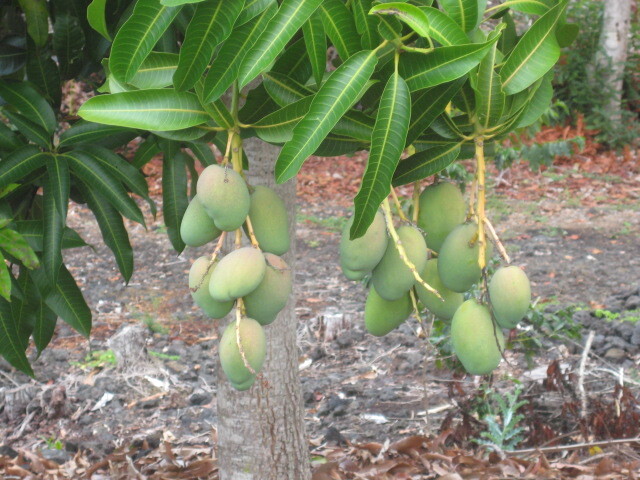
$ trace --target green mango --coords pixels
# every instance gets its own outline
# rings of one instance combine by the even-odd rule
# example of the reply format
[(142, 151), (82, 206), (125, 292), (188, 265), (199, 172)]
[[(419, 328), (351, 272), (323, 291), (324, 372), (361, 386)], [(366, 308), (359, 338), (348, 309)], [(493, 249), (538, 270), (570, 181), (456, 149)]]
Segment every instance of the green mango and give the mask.
[(397, 300), (390, 301), (386, 300), (379, 296), (374, 287), (371, 287), (366, 301), (364, 314), (365, 326), (368, 332), (376, 336), (384, 336), (396, 328), (408, 318), (412, 310), (412, 304), (410, 294), (406, 293)]
[(209, 284), (209, 293), (214, 300), (223, 302), (236, 299), (248, 295), (256, 289), (262, 281), (266, 272), (266, 264), (264, 256), (260, 250), (252, 247), (243, 247), (232, 252), (222, 258), (214, 271), (212, 272)]
[[(438, 272), (443, 284), (452, 291), (461, 293), (468, 290), (480, 280), (482, 273), (478, 261), (479, 254), (478, 231), (476, 222), (470, 222), (458, 226), (448, 235), (443, 244), (438, 259)], [(492, 244), (488, 241), (486, 251), (486, 257), (487, 261), (491, 258), (493, 250)]]
[(442, 282), (438, 273), (438, 263), (437, 259), (430, 259), (421, 273), (421, 278), (438, 292), (443, 297), (444, 301), (440, 300), (436, 295), (430, 292), (420, 284), (416, 282), (416, 289), (419, 299), (428, 310), (438, 317), (445, 320), (450, 320), (453, 316), (464, 300), (463, 294), (448, 289)]
[(509, 266), (498, 269), (492, 277), (489, 283), (488, 290), (493, 313), (497, 322), (502, 328), (511, 329), (515, 328), (526, 314), (531, 302), (531, 289), (529, 279), (522, 269), (516, 266)]
[(444, 181), (429, 186), (420, 194), (418, 217), (418, 227), (423, 230), (428, 247), (435, 252), (439, 252), (445, 239), (454, 228), (464, 222), (466, 213), (466, 205), (460, 189), (452, 183)]
[[(237, 344), (236, 322), (232, 321), (226, 328), (220, 340), (219, 351), (221, 366), (225, 374), (235, 388), (241, 389), (250, 381), (255, 379), (255, 375), (247, 368), (245, 364)], [(248, 363), (257, 374), (261, 371), (266, 355), (266, 337), (262, 326), (253, 319), (245, 317), (240, 320), (239, 330), (240, 334), (240, 343)]]
[(265, 275), (262, 281), (256, 289), (247, 295), (243, 297), (243, 300), (247, 316), (251, 317), (263, 325), (271, 324), (276, 318), (278, 314), (285, 306), (292, 291), (292, 279), (291, 270), (285, 261), (279, 257), (270, 253), (265, 253), (264, 256), (267, 262)]
[[(202, 256), (195, 261), (191, 267), (189, 274), (189, 286), (192, 298), (196, 304), (203, 310), (205, 314), (211, 318), (222, 318), (230, 312), (234, 304), (233, 300), (222, 302), (217, 301), (212, 298), (209, 293), (209, 283), (212, 273), (217, 266), (217, 262), (207, 271), (209, 260), (206, 256)], [(198, 287), (196, 291), (191, 290)]]
[[(400, 257), (397, 247), (393, 241), (389, 241), (383, 257), (373, 271), (372, 282), (378, 294), (383, 298), (390, 301), (399, 299), (411, 289), (415, 283), (415, 276)], [(427, 261), (428, 253), (424, 238), (417, 228), (410, 226), (402, 226), (397, 231), (398, 235), (410, 261), (414, 264), (419, 273), (423, 270)]]
[(246, 184), (241, 175), (229, 167), (222, 167), (218, 165), (209, 165), (203, 171), (198, 179), (196, 189), (198, 198), (211, 218), (219, 229), (225, 231), (233, 231), (242, 226), (245, 221), (250, 209), (250, 195)]
[(290, 249), (289, 224), (288, 215), (283, 201), (274, 190), (264, 186), (256, 186), (250, 197), (250, 204), (249, 217), (257, 240), (262, 250), (277, 255), (283, 255)]
[(451, 337), (453, 350), (467, 372), (474, 375), (485, 375), (491, 373), (499, 364), (502, 357), (501, 352), (504, 348), (504, 339), (501, 329), (493, 323), (487, 306), (478, 304), (474, 298), (464, 302), (458, 309), (453, 317), (451, 327)]
[(180, 226), (180, 234), (183, 241), (186, 245), (193, 247), (199, 247), (215, 239), (221, 234), (221, 230), (215, 225), (213, 220), (207, 213), (203, 205), (199, 200), (196, 194), (187, 207)]
[(344, 227), (342, 231), (340, 246), (340, 259), (342, 268), (348, 279), (360, 279), (351, 277), (358, 277), (353, 272), (362, 272), (362, 277), (373, 270), (383, 257), (388, 244), (388, 239), (385, 221), (383, 214), (379, 210), (367, 231), (363, 236), (354, 240), (349, 240), (350, 230), (354, 219), (352, 216)]

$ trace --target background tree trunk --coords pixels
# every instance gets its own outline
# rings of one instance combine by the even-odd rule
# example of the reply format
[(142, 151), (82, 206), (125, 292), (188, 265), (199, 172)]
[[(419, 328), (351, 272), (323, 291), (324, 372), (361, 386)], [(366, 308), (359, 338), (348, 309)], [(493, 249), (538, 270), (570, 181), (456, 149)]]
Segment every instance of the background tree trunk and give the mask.
[[(298, 353), (296, 337), (295, 299), (293, 295), (289, 302), (273, 324), (265, 327), (267, 339), (267, 355), (263, 371), (264, 382), (257, 381), (251, 389), (245, 392), (238, 392), (231, 387), (222, 370), (218, 367), (218, 388), (217, 399), (218, 421), (218, 451), (220, 480), (308, 480), (310, 476), (309, 457), (304, 425), (304, 412), (298, 370)], [(290, 220), (291, 250), (283, 257), (295, 273), (295, 181), (290, 181), (283, 185), (275, 185), (273, 168), (279, 149), (252, 137), (244, 142), (244, 149), (250, 160), (249, 182), (254, 185), (266, 185), (275, 189), (285, 202)]]
[(610, 96), (609, 101), (604, 105), (606, 113), (615, 122), (621, 122), (621, 107), (623, 83), (623, 78), (628, 52), (632, 0), (605, 0), (604, 5), (603, 20), (598, 49), (595, 56), (595, 73), (592, 83), (596, 91), (604, 92)]

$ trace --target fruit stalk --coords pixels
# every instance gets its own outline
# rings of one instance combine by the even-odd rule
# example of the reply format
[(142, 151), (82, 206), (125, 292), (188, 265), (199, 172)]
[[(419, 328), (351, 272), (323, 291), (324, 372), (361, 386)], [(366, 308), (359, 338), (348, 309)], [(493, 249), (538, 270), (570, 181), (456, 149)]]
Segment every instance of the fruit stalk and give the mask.
[(477, 168), (476, 174), (477, 188), (477, 201), (478, 233), (479, 253), (478, 264), (482, 271), (486, 266), (486, 247), (485, 224), (486, 213), (485, 210), (485, 168), (486, 170), (484, 151), (484, 141), (482, 136), (475, 137), (475, 148)]
[(195, 287), (190, 289), (192, 293), (200, 289), (204, 280), (204, 279), (209, 272), (211, 268), (214, 264), (221, 250), (225, 240), (227, 232), (223, 231), (220, 236), (210, 259), (207, 265), (207, 267), (201, 279)]
[(392, 187), (391, 191), (391, 195), (394, 202), (395, 207), (398, 213), (398, 215), (403, 222), (407, 222), (409, 221), (405, 215), (397, 195), (394, 189)]
[(386, 223), (387, 229), (395, 245), (400, 257), (405, 265), (409, 268), (417, 282), (430, 292), (437, 296), (442, 302), (444, 300), (438, 291), (423, 280), (414, 264), (409, 259), (393, 223), (393, 219), (388, 199), (387, 197), (382, 204), (382, 208)]
[(511, 260), (504, 246), (500, 240), (494, 228), (489, 219), (485, 217), (484, 221), (487, 230), (493, 241), (498, 249), (499, 252), (504, 259), (507, 264), (511, 264)]
[(420, 188), (420, 182), (416, 181), (413, 185), (413, 191), (412, 202), (413, 212), (412, 219), (413, 223), (417, 225), (419, 216), (419, 210)]

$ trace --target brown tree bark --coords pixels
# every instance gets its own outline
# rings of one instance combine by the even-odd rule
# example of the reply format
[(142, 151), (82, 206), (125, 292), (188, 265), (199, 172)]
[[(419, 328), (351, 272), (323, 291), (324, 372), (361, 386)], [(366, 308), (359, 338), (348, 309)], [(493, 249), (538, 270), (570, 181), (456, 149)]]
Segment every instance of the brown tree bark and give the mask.
[[(231, 387), (222, 370), (218, 367), (218, 391), (217, 398), (218, 420), (218, 448), (220, 480), (310, 480), (310, 465), (304, 423), (304, 410), (298, 373), (298, 351), (296, 343), (296, 329), (295, 300), (294, 295), (274, 323), (265, 328), (267, 339), (267, 355), (263, 370), (263, 382), (257, 381), (248, 391), (238, 392)], [(250, 160), (249, 183), (253, 185), (266, 185), (275, 189), (285, 202), (290, 220), (291, 250), (283, 257), (295, 273), (295, 181), (290, 181), (283, 185), (275, 185), (273, 168), (279, 149), (256, 139), (248, 139), (244, 144), (245, 151)]]
[(621, 122), (621, 107), (623, 84), (623, 79), (628, 52), (632, 0), (606, 0), (603, 7), (604, 9), (602, 27), (599, 43), (599, 47), (594, 60), (595, 66), (593, 70), (594, 74), (591, 82), (596, 90), (602, 92), (609, 92), (611, 98), (604, 106), (609, 117), (615, 122)]

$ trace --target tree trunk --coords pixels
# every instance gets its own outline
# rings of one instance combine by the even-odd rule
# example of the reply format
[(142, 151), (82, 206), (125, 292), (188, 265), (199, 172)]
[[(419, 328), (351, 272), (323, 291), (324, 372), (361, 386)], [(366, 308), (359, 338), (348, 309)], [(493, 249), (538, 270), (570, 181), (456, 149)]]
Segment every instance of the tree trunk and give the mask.
[(623, 79), (627, 57), (630, 28), (631, 8), (632, 0), (606, 0), (603, 7), (604, 9), (602, 27), (599, 43), (599, 47), (595, 57), (595, 76), (592, 82), (597, 91), (606, 92), (610, 95), (609, 100), (604, 106), (606, 113), (613, 122), (621, 122), (621, 108)]
[[(267, 339), (267, 357), (262, 371), (263, 381), (256, 381), (249, 391), (239, 392), (231, 387), (222, 370), (218, 367), (218, 393), (217, 397), (219, 474), (221, 480), (308, 480), (310, 476), (309, 457), (304, 425), (304, 412), (298, 370), (298, 351), (296, 343), (296, 331), (295, 300), (293, 296), (273, 324), (265, 327)], [(283, 257), (295, 273), (295, 182), (291, 181), (283, 185), (275, 185), (273, 171), (274, 164), (279, 149), (256, 139), (248, 139), (244, 144), (245, 151), (250, 160), (249, 183), (266, 185), (275, 189), (285, 202), (290, 220), (291, 250)]]

